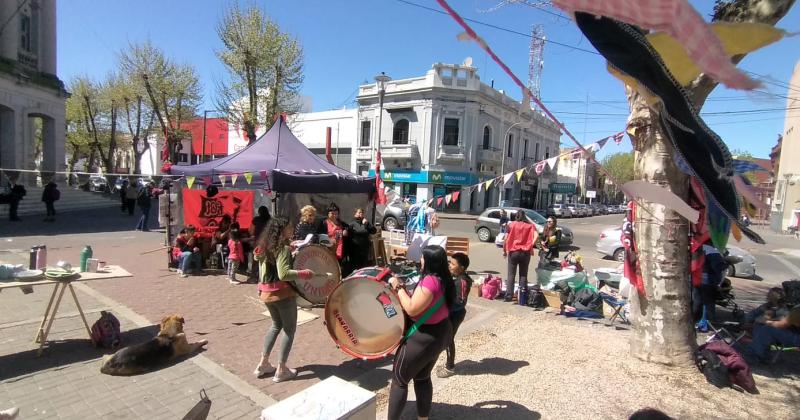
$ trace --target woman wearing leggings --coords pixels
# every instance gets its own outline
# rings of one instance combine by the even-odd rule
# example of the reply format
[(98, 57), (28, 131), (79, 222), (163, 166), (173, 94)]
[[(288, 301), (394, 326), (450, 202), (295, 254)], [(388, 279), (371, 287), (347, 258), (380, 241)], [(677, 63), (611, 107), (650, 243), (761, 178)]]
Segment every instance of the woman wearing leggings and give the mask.
[(397, 278), (392, 278), (389, 283), (397, 292), (402, 308), (414, 322), (428, 315), (428, 317), (412, 335), (400, 345), (395, 355), (393, 367), (393, 376), (389, 397), (388, 419), (392, 420), (400, 418), (407, 399), (409, 381), (413, 379), (417, 406), (417, 414), (420, 419), (428, 418), (432, 402), (433, 390), (430, 375), (440, 354), (444, 350), (452, 335), (452, 327), (449, 318), (449, 308), (455, 300), (455, 286), (449, 271), (447, 258), (445, 250), (438, 246), (427, 246), (422, 250), (421, 269), (422, 279), (410, 296)]
[[(293, 270), (290, 250), (288, 244), (293, 235), (293, 228), (284, 218), (273, 218), (268, 223), (258, 240), (258, 244), (254, 252), (256, 260), (260, 263), (259, 271), (260, 275), (258, 288), (260, 299), (266, 306), (272, 320), (272, 324), (265, 337), (263, 352), (259, 363), (254, 372), (258, 377), (274, 373), (273, 382), (281, 382), (294, 378), (297, 374), (296, 370), (287, 367), (288, 356), (292, 346), (296, 327), (297, 308), (295, 299), (296, 293), (288, 282), (301, 278), (310, 278), (315, 274), (309, 270)], [(278, 368), (274, 367), (268, 359), (281, 331), (283, 331), (283, 337), (281, 341)]]
[(518, 301), (520, 305), (525, 305), (527, 297), (527, 279), (530, 260), (532, 255), (535, 251), (534, 245), (538, 239), (538, 233), (535, 225), (529, 222), (526, 217), (524, 211), (518, 210), (514, 216), (514, 221), (508, 224), (506, 239), (504, 243), (504, 248), (503, 257), (508, 259), (508, 276), (506, 280), (506, 293), (504, 301), (509, 302), (513, 300), (515, 277), (518, 270), (519, 278), (519, 292)]

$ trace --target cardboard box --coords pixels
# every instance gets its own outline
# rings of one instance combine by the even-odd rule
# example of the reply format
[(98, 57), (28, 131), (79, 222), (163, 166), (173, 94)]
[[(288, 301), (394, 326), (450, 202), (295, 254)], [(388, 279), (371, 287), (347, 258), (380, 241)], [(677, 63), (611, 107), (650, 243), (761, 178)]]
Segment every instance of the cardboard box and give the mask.
[(561, 305), (560, 294), (561, 293), (549, 290), (542, 290), (545, 297), (548, 307), (559, 309)]

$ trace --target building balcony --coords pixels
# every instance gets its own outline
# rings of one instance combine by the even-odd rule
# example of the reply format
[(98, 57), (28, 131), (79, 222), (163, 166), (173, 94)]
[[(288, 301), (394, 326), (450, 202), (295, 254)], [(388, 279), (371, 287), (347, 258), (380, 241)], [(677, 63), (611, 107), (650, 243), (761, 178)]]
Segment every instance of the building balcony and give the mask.
[(480, 174), (485, 175), (493, 176), (496, 175), (499, 170), (499, 165), (496, 165), (492, 163), (479, 163), (478, 166), (478, 170)]
[(493, 148), (486, 149), (480, 148), (478, 151), (478, 162), (489, 162), (498, 163), (501, 161), (502, 153), (501, 149)]
[(411, 140), (406, 144), (394, 144), (390, 142), (384, 142), (381, 147), (381, 155), (384, 160), (414, 160), (412, 161), (420, 160), (420, 154), (419, 149), (415, 141)]
[(463, 145), (441, 145), (438, 149), (437, 158), (437, 162), (458, 163), (463, 163), (465, 160), (465, 151)]
[(356, 160), (365, 161), (372, 161), (373, 157), (373, 151), (372, 147), (366, 146), (359, 146), (356, 150)]

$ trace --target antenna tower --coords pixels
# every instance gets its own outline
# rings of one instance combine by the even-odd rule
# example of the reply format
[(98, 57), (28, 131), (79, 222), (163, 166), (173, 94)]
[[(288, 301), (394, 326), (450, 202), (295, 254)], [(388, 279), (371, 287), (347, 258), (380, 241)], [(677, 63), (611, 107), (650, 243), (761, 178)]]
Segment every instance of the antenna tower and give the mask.
[[(529, 59), (528, 88), (536, 99), (541, 99), (540, 95), (541, 81), (541, 75), (543, 67), (543, 51), (545, 42), (544, 29), (542, 24), (537, 24), (532, 26), (532, 31), (529, 55)], [(535, 109), (539, 109), (532, 100), (531, 107)]]

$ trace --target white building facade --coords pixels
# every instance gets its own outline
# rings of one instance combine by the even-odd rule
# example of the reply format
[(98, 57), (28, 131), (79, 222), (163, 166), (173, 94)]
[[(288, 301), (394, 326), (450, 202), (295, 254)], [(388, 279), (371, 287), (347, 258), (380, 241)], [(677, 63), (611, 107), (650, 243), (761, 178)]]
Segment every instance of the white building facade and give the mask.
[(460, 191), (459, 199), (447, 206), (445, 210), (476, 213), (499, 204), (500, 188), (504, 188), (503, 200), (506, 205), (533, 208), (545, 208), (552, 198), (548, 186), (555, 181), (555, 173), (546, 170), (540, 176), (526, 175), (519, 183), (513, 176), (506, 185), (493, 185), (487, 191), (467, 188), (480, 182), (488, 180), (558, 154), (560, 133), (556, 125), (530, 108), (480, 81), (476, 67), (436, 63), (424, 76), (386, 82), (381, 129), (379, 134), (379, 100), (377, 84), (361, 85), (358, 93), (357, 142), (355, 148), (355, 173), (374, 175), (374, 150), (379, 140), (382, 157), (382, 176), (385, 184), (403, 196), (424, 200)]
[[(0, 39), (0, 167), (8, 169), (38, 170), (43, 173), (65, 170), (65, 102), (67, 95), (62, 81), (57, 77), (56, 0), (5, 0), (0, 3), (0, 21), (4, 24)], [(6, 170), (5, 175), (25, 183), (33, 183), (36, 178), (35, 174), (18, 173)], [(41, 133), (37, 129), (36, 119), (41, 119)]]
[[(790, 87), (786, 92), (787, 102), (786, 111), (779, 158), (775, 171), (776, 185), (771, 207), (771, 226), (774, 231), (781, 232), (788, 230), (790, 226), (800, 227), (800, 118), (795, 111), (800, 105), (800, 91)], [(795, 65), (793, 74), (788, 86), (800, 86), (800, 60)]]
[(356, 145), (358, 109), (342, 109), (336, 110), (304, 113), (300, 113), (289, 116), (288, 124), (293, 134), (310, 150), (321, 158), (326, 159), (326, 145), (328, 136), (330, 135), (330, 145), (331, 159), (336, 166), (352, 172), (356, 171), (355, 159), (353, 159), (353, 146)]

